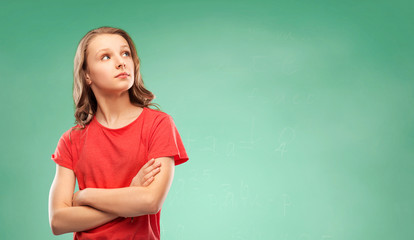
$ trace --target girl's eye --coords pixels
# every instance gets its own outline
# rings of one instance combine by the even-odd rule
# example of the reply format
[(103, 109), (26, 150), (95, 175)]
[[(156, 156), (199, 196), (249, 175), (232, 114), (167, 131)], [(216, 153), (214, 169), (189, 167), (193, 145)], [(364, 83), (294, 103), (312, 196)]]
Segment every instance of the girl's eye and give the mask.
[[(109, 59), (109, 55), (103, 55), (101, 59), (103, 60), (107, 60), (105, 58), (106, 56), (108, 60)], [(123, 53), (126, 54), (127, 57), (131, 56), (129, 55), (131, 54), (127, 51)]]

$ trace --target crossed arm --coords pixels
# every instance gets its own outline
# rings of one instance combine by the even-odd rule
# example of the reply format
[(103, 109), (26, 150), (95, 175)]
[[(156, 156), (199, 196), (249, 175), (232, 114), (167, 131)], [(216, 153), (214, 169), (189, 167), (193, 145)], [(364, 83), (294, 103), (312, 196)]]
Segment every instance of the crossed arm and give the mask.
[(118, 217), (131, 217), (157, 213), (161, 208), (165, 200), (173, 180), (174, 172), (174, 162), (173, 157), (161, 157), (154, 160), (161, 163), (160, 170), (148, 186), (140, 186), (132, 185), (129, 187), (112, 189), (87, 188), (73, 194), (74, 191), (76, 178), (72, 170), (61, 166), (57, 165), (56, 175), (51, 187), (49, 198), (49, 219), (52, 230), (55, 235), (71, 232), (76, 232), (83, 231), (97, 227), (110, 221)]

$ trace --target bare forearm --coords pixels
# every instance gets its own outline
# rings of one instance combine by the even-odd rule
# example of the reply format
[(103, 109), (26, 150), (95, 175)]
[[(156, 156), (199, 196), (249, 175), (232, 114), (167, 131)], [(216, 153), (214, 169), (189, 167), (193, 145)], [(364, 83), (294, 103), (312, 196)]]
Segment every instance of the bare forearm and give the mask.
[(117, 215), (101, 211), (88, 206), (74, 206), (72, 207), (66, 207), (58, 209), (54, 214), (53, 218), (51, 223), (53, 232), (56, 235), (73, 232), (85, 231), (102, 225), (118, 217)]
[(154, 214), (154, 205), (150, 196), (148, 189), (145, 187), (126, 187), (124, 188), (107, 189), (95, 188), (88, 188), (84, 190), (83, 194), (80, 198), (80, 205), (88, 205), (92, 207), (118, 216), (127, 217), (132, 217), (150, 214)]

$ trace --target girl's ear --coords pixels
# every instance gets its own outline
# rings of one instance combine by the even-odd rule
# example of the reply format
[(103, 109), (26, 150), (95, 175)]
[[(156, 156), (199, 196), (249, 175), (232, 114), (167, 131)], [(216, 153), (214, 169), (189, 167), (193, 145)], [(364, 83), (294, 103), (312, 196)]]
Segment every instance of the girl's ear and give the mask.
[(90, 80), (89, 74), (85, 72), (85, 78), (87, 79), (85, 79), (88, 85), (89, 85), (93, 82)]

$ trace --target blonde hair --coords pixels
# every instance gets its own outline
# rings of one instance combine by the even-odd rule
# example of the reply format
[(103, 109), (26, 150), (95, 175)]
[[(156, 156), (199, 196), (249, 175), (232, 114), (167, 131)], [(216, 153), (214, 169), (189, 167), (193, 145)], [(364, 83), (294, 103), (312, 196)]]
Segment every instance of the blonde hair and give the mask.
[(87, 60), (87, 49), (92, 39), (98, 35), (103, 34), (117, 34), (123, 37), (127, 41), (131, 51), (131, 56), (134, 63), (134, 82), (132, 87), (128, 90), (131, 103), (140, 107), (145, 107), (154, 106), (157, 110), (161, 111), (159, 105), (151, 102), (155, 97), (153, 93), (146, 89), (140, 72), (140, 61), (133, 41), (127, 32), (122, 29), (104, 26), (90, 31), (81, 39), (78, 45), (74, 60), (74, 71), (73, 94), (75, 113), (74, 112), (75, 120), (75, 124), (82, 126), (75, 129), (83, 129), (91, 121), (97, 110), (97, 101), (93, 92), (89, 85), (86, 82)]

